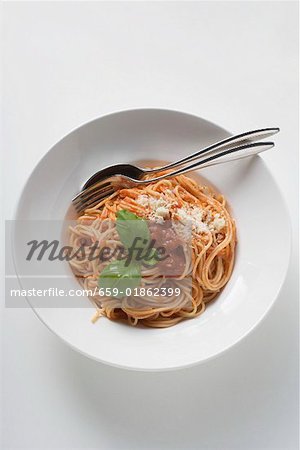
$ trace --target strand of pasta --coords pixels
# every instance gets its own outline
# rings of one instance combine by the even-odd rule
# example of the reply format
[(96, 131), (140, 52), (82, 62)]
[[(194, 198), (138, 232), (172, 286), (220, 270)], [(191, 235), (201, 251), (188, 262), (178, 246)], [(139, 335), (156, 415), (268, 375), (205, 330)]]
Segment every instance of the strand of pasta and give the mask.
[[(208, 231), (202, 234), (194, 234), (192, 241), (192, 258), (185, 254), (185, 268), (181, 277), (176, 277), (179, 281), (190, 275), (192, 279), (192, 288), (183, 289), (178, 299), (174, 300), (171, 307), (167, 305), (157, 307), (151, 304), (151, 298), (145, 298), (150, 306), (142, 308), (134, 306), (137, 300), (125, 297), (120, 299), (96, 296), (92, 300), (97, 309), (93, 321), (103, 315), (112, 320), (121, 320), (127, 318), (130, 324), (135, 325), (139, 323), (152, 327), (165, 327), (173, 325), (184, 319), (195, 317), (203, 313), (206, 304), (215, 298), (230, 278), (233, 267), (236, 235), (235, 224), (226, 208), (226, 203), (224, 197), (205, 187), (201, 187), (193, 180), (183, 175), (171, 180), (163, 180), (156, 183), (130, 189), (123, 189), (115, 193), (92, 208), (86, 210), (82, 216), (78, 218), (77, 226), (70, 228), (70, 243), (75, 248), (80, 246), (80, 239), (85, 238), (102, 242), (114, 249), (118, 244), (114, 227), (109, 225), (115, 221), (117, 210), (126, 209), (142, 217), (147, 218), (147, 210), (136, 202), (138, 195), (145, 194), (157, 198), (167, 191), (171, 203), (179, 207), (193, 204), (200, 207), (208, 213), (212, 212), (221, 214), (226, 223), (225, 230), (221, 234), (224, 238), (219, 242), (215, 232)], [(85, 290), (97, 287), (98, 278), (103, 266), (96, 261), (89, 261), (87, 257), (83, 260), (70, 262), (73, 270)], [(148, 286), (157, 283), (161, 276), (157, 269), (144, 269), (142, 274), (147, 280)]]

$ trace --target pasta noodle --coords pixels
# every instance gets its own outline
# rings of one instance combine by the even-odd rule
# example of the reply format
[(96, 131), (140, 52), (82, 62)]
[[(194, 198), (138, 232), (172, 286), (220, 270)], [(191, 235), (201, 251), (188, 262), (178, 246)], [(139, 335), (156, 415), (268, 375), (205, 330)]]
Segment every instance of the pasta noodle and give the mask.
[[(70, 228), (70, 243), (75, 250), (84, 243), (89, 248), (95, 241), (103, 243), (111, 249), (115, 249), (121, 244), (115, 226), (117, 211), (125, 210), (154, 223), (159, 219), (159, 223), (171, 220), (176, 231), (176, 224), (182, 224), (185, 218), (191, 219), (191, 240), (180, 245), (183, 262), (181, 266), (176, 259), (171, 261), (171, 271), (176, 272), (172, 279), (173, 286), (180, 286), (180, 295), (163, 298), (159, 298), (159, 302), (150, 295), (144, 297), (142, 307), (138, 298), (129, 295), (120, 298), (95, 295), (91, 299), (96, 308), (96, 313), (92, 320), (95, 322), (101, 315), (113, 320), (126, 320), (132, 325), (142, 324), (151, 327), (169, 327), (185, 319), (195, 318), (204, 312), (206, 305), (216, 297), (228, 281), (233, 270), (236, 240), (236, 230), (235, 223), (227, 208), (224, 197), (204, 186), (200, 186), (190, 178), (182, 175), (176, 178), (128, 189), (121, 189), (92, 208), (87, 210), (76, 220), (76, 225)], [(74, 259), (70, 261), (73, 272), (84, 289), (93, 290), (99, 285), (99, 276), (105, 265), (105, 261), (82, 259)], [(151, 286), (162, 287), (167, 281), (167, 277), (163, 275), (159, 265), (152, 267), (142, 266), (142, 285), (147, 287)], [(175, 271), (180, 265), (181, 273)], [(153, 208), (154, 203), (160, 207)], [(158, 213), (162, 214), (159, 218)]]

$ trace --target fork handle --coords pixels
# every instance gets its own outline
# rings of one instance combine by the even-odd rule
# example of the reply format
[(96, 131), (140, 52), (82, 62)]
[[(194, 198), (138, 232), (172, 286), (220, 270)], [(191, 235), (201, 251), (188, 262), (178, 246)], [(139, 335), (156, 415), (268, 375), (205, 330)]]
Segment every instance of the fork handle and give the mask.
[(203, 168), (247, 157), (254, 155), (267, 150), (274, 147), (274, 142), (254, 143), (250, 143), (235, 147), (224, 150), (224, 148), (219, 148), (215, 150), (214, 154), (208, 156), (193, 164), (186, 166), (182, 168), (149, 180), (142, 181), (139, 183), (149, 183), (158, 181), (166, 178), (175, 177), (194, 170), (199, 167)]
[(175, 162), (171, 163), (159, 168), (149, 169), (144, 169), (147, 174), (154, 173), (158, 173), (162, 171), (177, 167), (192, 161), (203, 155), (208, 155), (215, 152), (213, 150), (221, 149), (225, 150), (226, 149), (235, 148), (239, 144), (248, 143), (260, 140), (271, 136), (279, 132), (281, 130), (278, 128), (266, 128), (262, 129), (259, 129), (232, 136), (208, 146), (199, 151), (194, 153)]

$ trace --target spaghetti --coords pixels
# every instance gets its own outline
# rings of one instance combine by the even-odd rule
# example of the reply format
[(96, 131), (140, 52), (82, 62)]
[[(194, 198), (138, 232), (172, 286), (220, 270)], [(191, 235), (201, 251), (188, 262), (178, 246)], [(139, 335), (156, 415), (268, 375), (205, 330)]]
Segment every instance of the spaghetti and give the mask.
[[(115, 224), (118, 211), (126, 210), (153, 223), (154, 228), (169, 220), (173, 225), (169, 241), (174, 246), (177, 242), (182, 263), (173, 256), (169, 262), (169, 268), (180, 268), (180, 273), (172, 277), (172, 282), (180, 286), (180, 295), (167, 298), (160, 298), (159, 304), (151, 295), (144, 297), (142, 307), (140, 299), (132, 296), (125, 296), (120, 298), (95, 295), (91, 299), (96, 308), (96, 313), (92, 320), (96, 321), (101, 315), (113, 320), (127, 320), (132, 325), (142, 324), (151, 327), (169, 327), (185, 319), (197, 317), (204, 312), (206, 305), (216, 297), (228, 281), (231, 275), (234, 263), (236, 239), (235, 223), (227, 208), (225, 198), (204, 186), (199, 186), (193, 179), (183, 176), (129, 189), (121, 189), (102, 201), (93, 208), (85, 210), (84, 214), (78, 218), (75, 226), (70, 228), (70, 243), (73, 248), (79, 248), (83, 243), (89, 247), (96, 241), (104, 243), (112, 249), (117, 248), (120, 243)], [(99, 285), (99, 276), (107, 263), (86, 257), (82, 259), (74, 259), (70, 261), (73, 272), (84, 289), (93, 290)], [(167, 277), (162, 275), (160, 264), (153, 267), (142, 266), (142, 285), (147, 287), (163, 285), (168, 282)], [(189, 242), (180, 235), (180, 227), (187, 223), (191, 224), (191, 238)], [(174, 231), (178, 237), (178, 242), (174, 238)]]

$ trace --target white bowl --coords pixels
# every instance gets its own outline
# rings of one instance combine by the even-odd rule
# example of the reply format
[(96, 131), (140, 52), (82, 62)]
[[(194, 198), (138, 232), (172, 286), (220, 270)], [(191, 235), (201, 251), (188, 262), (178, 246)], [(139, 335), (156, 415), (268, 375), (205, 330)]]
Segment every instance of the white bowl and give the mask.
[[(237, 224), (238, 242), (236, 261), (232, 277), (217, 300), (208, 306), (204, 314), (195, 319), (184, 321), (168, 329), (151, 329), (135, 328), (103, 318), (93, 325), (90, 321), (93, 310), (87, 298), (82, 298), (82, 308), (34, 308), (36, 313), (46, 326), (72, 347), (85, 355), (108, 364), (138, 370), (164, 370), (185, 367), (205, 361), (229, 349), (249, 333), (262, 319), (275, 301), (287, 271), (290, 251), (290, 231), (287, 211), (276, 183), (260, 156), (202, 170), (201, 175), (227, 197)], [(109, 114), (84, 125), (72, 132), (53, 147), (38, 164), (24, 188), (17, 211), (16, 220), (55, 219), (63, 220), (72, 198), (89, 176), (104, 166), (117, 163), (145, 160), (174, 160), (229, 135), (224, 129), (198, 117), (177, 111), (154, 109), (138, 109)], [(65, 278), (65, 288), (76, 287), (78, 282), (72, 278)]]

